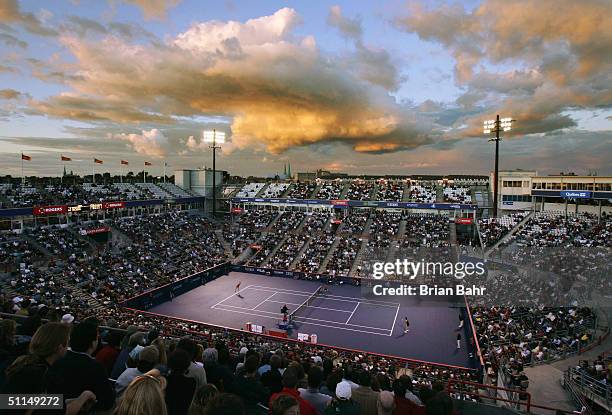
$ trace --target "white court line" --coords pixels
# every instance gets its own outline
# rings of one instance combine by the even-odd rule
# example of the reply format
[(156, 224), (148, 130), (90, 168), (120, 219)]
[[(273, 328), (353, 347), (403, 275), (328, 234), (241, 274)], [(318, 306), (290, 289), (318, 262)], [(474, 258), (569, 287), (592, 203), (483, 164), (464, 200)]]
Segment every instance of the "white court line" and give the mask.
[[(384, 334), (363, 330), (354, 329), (346, 327), (331, 326), (325, 324), (306, 322), (302, 321), (303, 323), (316, 326), (325, 327), (336, 329), (351, 331), (360, 333), (377, 335), (382, 336), (389, 336), (388, 334)], [(224, 308), (215, 307), (215, 309), (221, 310), (223, 311), (249, 315), (258, 317), (272, 319), (270, 320), (276, 321), (277, 319), (272, 317), (263, 315), (259, 315), (251, 310), (251, 312), (247, 312), (232, 310), (228, 310)], [(296, 317), (295, 316), (294, 320), (298, 321), (302, 318)], [(219, 306), (222, 307), (228, 307), (230, 306), (224, 305)], [(380, 330), (389, 331), (386, 329), (382, 329)], [(261, 310), (257, 310), (255, 311), (261, 312)]]
[(392, 328), (391, 328), (389, 336), (392, 336), (393, 332), (396, 322), (400, 307), (399, 304), (397, 308), (397, 309), (393, 323)]
[[(373, 300), (363, 300), (358, 298), (352, 297), (347, 297), (331, 295), (319, 295), (315, 298), (328, 299), (333, 301), (356, 302), (360, 302), (364, 304), (379, 306), (391, 307), (395, 308), (400, 304), (394, 303), (380, 302)], [(281, 294), (287, 294), (305, 297), (313, 295), (311, 293), (307, 293), (299, 291), (292, 291), (270, 287), (263, 287), (252, 285), (254, 286), (249, 286), (252, 290), (265, 291), (275, 291)]]
[[(377, 327), (373, 327), (369, 326), (347, 323), (342, 323), (342, 322), (326, 320), (308, 317), (300, 316), (298, 317), (293, 317), (298, 319), (307, 320), (311, 320), (337, 324), (358, 327), (367, 328), (377, 330), (385, 331), (386, 333), (389, 329)], [(227, 304), (222, 304), (219, 306), (210, 307), (216, 309), (221, 309), (218, 307), (227, 307), (234, 308), (239, 310), (254, 311), (247, 308), (229, 305)], [(280, 313), (265, 311), (267, 310), (256, 310), (257, 312), (262, 313), (266, 313), (271, 314), (275, 317), (280, 316)]]
[(359, 306), (361, 304), (358, 302), (354, 309), (351, 313), (347, 320), (346, 320), (345, 324), (349, 324), (348, 323)]
[(242, 289), (237, 292), (235, 292), (231, 295), (220, 301), (211, 307), (212, 308), (213, 308), (218, 305), (229, 299), (234, 296), (247, 289), (251, 287), (251, 285), (248, 286)]
[[(302, 294), (309, 295), (313, 294), (305, 291), (284, 289), (285, 288), (268, 287), (256, 285), (252, 285), (252, 287), (257, 288), (261, 288), (272, 289), (281, 292), (285, 291), (289, 294), (294, 294), (298, 295)], [(329, 299), (336, 298), (340, 300), (337, 301), (341, 301), (340, 299), (346, 299), (355, 301), (356, 300), (361, 301), (360, 299), (353, 297), (342, 296), (331, 294), (324, 294), (316, 297), (321, 298), (331, 298)], [(387, 302), (375, 300), (365, 300), (367, 301), (376, 304), (386, 305), (391, 307), (397, 307), (398, 303)]]
[[(346, 310), (341, 310), (316, 306), (303, 306), (306, 308), (311, 308), (327, 310), (332, 311), (347, 313), (351, 312)], [(300, 304), (273, 300), (268, 300), (267, 302), (283, 304), (297, 306)]]
[(255, 306), (256, 307), (251, 308), (251, 310), (256, 310), (259, 306), (263, 304), (271, 298), (277, 294), (276, 292), (274, 293), (265, 299)]

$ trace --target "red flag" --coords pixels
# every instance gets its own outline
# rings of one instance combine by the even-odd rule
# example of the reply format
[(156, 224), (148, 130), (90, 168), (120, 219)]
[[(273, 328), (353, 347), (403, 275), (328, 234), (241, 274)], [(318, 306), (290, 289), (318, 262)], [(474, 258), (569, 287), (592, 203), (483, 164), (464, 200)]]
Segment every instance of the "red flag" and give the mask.
[(94, 163), (101, 164), (103, 164), (103, 161), (96, 158), (94, 158)]
[(61, 155), (61, 161), (70, 161), (73, 160), (69, 157)]
[(152, 163), (145, 161), (144, 164), (146, 166), (151, 166), (152, 164)]
[(121, 160), (121, 164), (124, 165), (129, 165), (129, 162), (125, 160)]
[(31, 156), (25, 155), (22, 153), (21, 155), (21, 159), (24, 160), (29, 161), (31, 160)]

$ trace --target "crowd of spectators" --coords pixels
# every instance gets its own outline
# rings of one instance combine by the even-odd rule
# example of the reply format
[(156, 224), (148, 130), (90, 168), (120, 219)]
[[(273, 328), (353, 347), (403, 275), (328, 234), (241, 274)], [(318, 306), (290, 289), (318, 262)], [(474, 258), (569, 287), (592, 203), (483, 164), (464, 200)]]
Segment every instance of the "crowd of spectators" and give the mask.
[(440, 215), (404, 215), (404, 219), (406, 223), (405, 231), (400, 245), (402, 248), (413, 247), (429, 247), (436, 248), (450, 245), (449, 238), (449, 220), (446, 216)]
[(136, 200), (153, 199), (154, 195), (150, 191), (136, 187), (130, 184), (98, 184), (86, 183), (84, 184), (67, 184), (40, 186), (22, 185), (14, 186), (6, 184), (0, 187), (0, 208), (43, 206), (62, 204), (86, 204), (117, 200)]
[(602, 220), (599, 224), (596, 216), (588, 213), (583, 213), (567, 216), (561, 212), (536, 212), (517, 233), (512, 236), (512, 241), (521, 246), (558, 247), (576, 247), (585, 246), (589, 247), (606, 246), (612, 246), (612, 220), (604, 215)]
[(346, 184), (344, 181), (337, 180), (339, 181), (325, 181), (321, 182), (321, 186), (319, 190), (316, 195), (315, 194), (316, 199), (329, 200), (339, 199)]
[(265, 188), (261, 196), (265, 198), (278, 198), (282, 196), (289, 187), (289, 183), (270, 183), (267, 188)]
[(369, 231), (369, 238), (368, 247), (384, 248), (389, 246), (398, 233), (402, 217), (402, 213), (398, 211), (379, 210), (375, 210), (372, 215), (372, 217)]
[(421, 414), (448, 415), (453, 414), (453, 404), (450, 396), (444, 392), (444, 381), (450, 379), (478, 380), (474, 372), (414, 363), (408, 370), (399, 361), (371, 355), (362, 355), (305, 344), (294, 344), (238, 333), (219, 332), (203, 337), (185, 335), (173, 336), (160, 331), (158, 327), (131, 325), (121, 332), (101, 326), (110, 322), (87, 316), (79, 322), (51, 318), (49, 322), (29, 328), (29, 335), (23, 335), (24, 325), (10, 319), (0, 320), (1, 366), (0, 393), (62, 393), (67, 414), (106, 411), (119, 415), (138, 414), (212, 415), (283, 414), (358, 414), (362, 415)]
[(408, 197), (408, 200), (412, 202), (425, 203), (434, 203), (436, 200), (436, 193), (435, 186), (427, 185), (413, 184), (410, 189)]
[(349, 188), (345, 199), (352, 200), (370, 200), (375, 187), (375, 182), (362, 180), (357, 179), (350, 182)]
[(480, 234), (482, 239), (482, 243), (486, 247), (494, 245), (523, 220), (527, 213), (525, 212), (518, 212), (507, 215), (501, 216), (497, 218), (480, 218), (478, 221)]
[(385, 181), (379, 181), (377, 190), (375, 200), (384, 201), (394, 201), (398, 202), (402, 201), (404, 192), (404, 181), (393, 181), (387, 180)]
[[(203, 217), (185, 212), (171, 211), (163, 214), (116, 219), (107, 223), (131, 239), (126, 246), (114, 246), (111, 242), (102, 252), (91, 252), (88, 244), (78, 240), (78, 233), (61, 228), (40, 228), (28, 235), (53, 255), (44, 267), (34, 266), (32, 256), (26, 255), (22, 269), (12, 271), (7, 289), (11, 291), (0, 298), (2, 310), (28, 317), (21, 330), (32, 339), (43, 318), (68, 324), (75, 319), (83, 324), (92, 313), (91, 298), (102, 308), (95, 311), (96, 316), (112, 326), (136, 325), (142, 333), (133, 340), (128, 336), (122, 360), (118, 357), (124, 350), (108, 335), (102, 336), (105, 343), (100, 346), (86, 341), (92, 330), (77, 334), (73, 353), (96, 355), (102, 351), (116, 352), (122, 370), (112, 378), (117, 380), (109, 396), (105, 387), (92, 383), (90, 389), (77, 390), (60, 379), (71, 370), (90, 370), (74, 355), (66, 363), (61, 355), (48, 361), (52, 381), (42, 387), (65, 391), (66, 396), (90, 402), (86, 390), (95, 395), (99, 408), (124, 407), (126, 397), (139, 395), (130, 387), (156, 366), (159, 371), (148, 375), (166, 384), (160, 401), (169, 413), (187, 413), (194, 395), (206, 399), (208, 392), (199, 389), (212, 383), (220, 392), (236, 394), (241, 405), (255, 410), (257, 403), (275, 408), (273, 393), (263, 375), (277, 365), (276, 354), (292, 357), (281, 365), (280, 392), (294, 384), (292, 379), (284, 380), (284, 374), (295, 360), (302, 368), (302, 374), (296, 369), (297, 382), (309, 397), (328, 388), (332, 404), (323, 409), (346, 405), (342, 399), (369, 406), (356, 391), (358, 387), (370, 388), (376, 395), (377, 408), (387, 403), (399, 406), (395, 385), (403, 374), (399, 361), (310, 345), (285, 343), (244, 333), (232, 333), (201, 324), (129, 312), (115, 307), (119, 301), (140, 292), (178, 279), (228, 259), (215, 231), (217, 226)], [(246, 234), (248, 243), (258, 241), (269, 250), (264, 256), (271, 268), (286, 268), (297, 260), (296, 271), (317, 272), (330, 253), (325, 272), (345, 276), (352, 267), (361, 243), (359, 237), (368, 238), (377, 246), (387, 247), (397, 238), (402, 220), (406, 225), (405, 235), (410, 235), (408, 247), (441, 246), (448, 241), (448, 218), (434, 215), (408, 215), (386, 210), (356, 211), (343, 218), (341, 228), (332, 227), (334, 215), (328, 212), (305, 213), (296, 211), (253, 210), (245, 212), (224, 230), (226, 238)], [(487, 369), (494, 373), (507, 363), (516, 372), (518, 366), (561, 357), (590, 342), (594, 318), (591, 309), (581, 307), (481, 306), (474, 310), (474, 320)], [(411, 380), (403, 385), (426, 406), (439, 381), (451, 379), (479, 380), (470, 373), (436, 366), (421, 365), (410, 369)], [(590, 220), (588, 230), (573, 224), (559, 238), (572, 241), (574, 233), (597, 242), (609, 231), (609, 218), (601, 223)], [(205, 362), (214, 360), (210, 349), (215, 349), (224, 362), (232, 362), (219, 385), (212, 381)], [(188, 332), (196, 333), (201, 346), (196, 345), (197, 353), (175, 353), (182, 348), (168, 337), (184, 336)], [(331, 361), (331, 369), (317, 387), (308, 383), (311, 368), (320, 364), (324, 370), (326, 358)], [(201, 367), (209, 380), (187, 380), (192, 369), (201, 374), (193, 365)], [(106, 356), (104, 369), (111, 375), (116, 364)], [(284, 391), (300, 404), (303, 391)], [(328, 375), (340, 372), (340, 380), (330, 388)], [(546, 283), (530, 285), (540, 293), (546, 291)], [(19, 238), (4, 236), (0, 247)], [(367, 234), (361, 234), (371, 214), (372, 221)], [(352, 392), (335, 388), (345, 381)], [(208, 405), (199, 398), (196, 404), (205, 411)], [(164, 336), (150, 335), (163, 326)], [(308, 243), (299, 259), (294, 256)], [(392, 399), (381, 392), (396, 392)], [(17, 253), (6, 249), (5, 258)], [(270, 259), (269, 254), (284, 239)], [(328, 251), (336, 241), (335, 251)], [(54, 368), (56, 361), (63, 363)]]
[(295, 182), (289, 189), (286, 195), (287, 198), (294, 199), (308, 199), (312, 197), (314, 193), (317, 186), (316, 182), (312, 182), (308, 181), (309, 182)]
[(469, 188), (451, 185), (448, 185), (443, 188), (443, 196), (445, 202), (453, 203), (470, 204), (472, 203), (472, 199)]

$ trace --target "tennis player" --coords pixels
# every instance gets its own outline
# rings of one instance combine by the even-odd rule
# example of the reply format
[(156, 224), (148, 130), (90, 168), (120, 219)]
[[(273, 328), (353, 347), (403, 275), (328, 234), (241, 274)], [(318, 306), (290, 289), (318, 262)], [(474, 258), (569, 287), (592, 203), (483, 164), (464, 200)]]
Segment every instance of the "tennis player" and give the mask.
[(234, 292), (238, 292), (240, 288), (242, 281), (239, 281), (235, 287), (235, 288)]

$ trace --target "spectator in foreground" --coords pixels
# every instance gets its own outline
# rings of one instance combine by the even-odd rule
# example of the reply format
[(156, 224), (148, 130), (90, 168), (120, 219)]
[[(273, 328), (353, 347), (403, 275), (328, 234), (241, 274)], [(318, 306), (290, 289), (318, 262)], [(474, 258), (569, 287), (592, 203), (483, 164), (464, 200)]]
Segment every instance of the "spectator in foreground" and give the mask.
[(273, 394), (270, 399), (268, 406), (271, 408), (275, 400), (282, 395), (288, 395), (294, 397), (298, 401), (301, 415), (316, 415), (316, 410), (313, 405), (301, 397), (297, 389), (298, 377), (295, 368), (290, 367), (285, 370), (283, 377), (283, 389), (278, 393)]
[(167, 378), (166, 397), (166, 403), (169, 415), (183, 415), (187, 413), (196, 389), (196, 380), (186, 376), (189, 369), (191, 360), (186, 351), (178, 348), (168, 356), (168, 367), (170, 372)]
[(166, 385), (165, 379), (161, 377), (159, 371), (154, 369), (141, 376), (136, 377), (127, 387), (114, 412), (113, 415), (167, 415), (167, 411), (164, 399), (163, 391)]
[(139, 351), (138, 358), (137, 368), (128, 368), (120, 375), (115, 384), (115, 389), (117, 396), (121, 395), (134, 378), (143, 375), (154, 368), (159, 362), (159, 350), (154, 346), (148, 346)]
[(359, 406), (351, 399), (352, 393), (351, 384), (346, 381), (342, 381), (337, 384), (335, 393), (336, 397), (325, 410), (324, 415), (359, 415), (361, 414)]
[(270, 409), (271, 415), (300, 415), (299, 403), (294, 397), (287, 395), (281, 395), (274, 401)]
[(197, 389), (195, 393), (189, 409), (188, 415), (199, 415), (203, 414), (205, 408), (208, 403), (219, 393), (217, 389), (214, 384), (207, 384)]
[(246, 359), (242, 375), (237, 376), (235, 383), (235, 388), (236, 392), (243, 400), (248, 411), (259, 403), (263, 404), (267, 403), (270, 394), (268, 389), (264, 387), (257, 377), (257, 370), (259, 366), (259, 354), (253, 354)]
[(308, 389), (299, 389), (300, 396), (314, 406), (318, 415), (322, 415), (324, 413), (325, 409), (332, 399), (330, 396), (320, 393), (319, 391), (323, 378), (323, 370), (318, 366), (312, 366), (308, 373)]
[(198, 388), (206, 384), (207, 384), (206, 372), (204, 368), (196, 363), (196, 360), (201, 360), (202, 356), (198, 356), (198, 347), (197, 343), (190, 338), (186, 337), (182, 337), (179, 341), (176, 347), (186, 352), (190, 360), (190, 364), (186, 373), (186, 377), (193, 378), (196, 382), (196, 387)]
[(361, 371), (358, 376), (359, 386), (352, 391), (352, 398), (360, 408), (362, 415), (376, 415), (377, 411), (377, 405), (379, 397), (379, 393), (374, 391), (371, 387), (371, 381), (372, 379), (370, 373), (366, 371)]
[(429, 400), (426, 405), (426, 415), (453, 415), (453, 405), (452, 401), (450, 397), (447, 393), (443, 392), (439, 392)]
[(70, 350), (52, 365), (47, 374), (47, 392), (63, 394), (65, 399), (71, 399), (78, 398), (81, 393), (87, 390), (91, 391), (95, 394), (97, 401), (95, 410), (107, 410), (112, 408), (115, 402), (114, 392), (108, 380), (106, 372), (103, 366), (92, 358), (91, 354), (96, 350), (98, 343), (98, 326), (91, 322), (83, 322), (73, 328), (70, 340)]
[(245, 409), (241, 399), (235, 395), (227, 393), (223, 393), (217, 395), (209, 401), (204, 410), (203, 415), (245, 415)]
[(377, 415), (393, 415), (395, 408), (394, 396), (392, 392), (386, 391), (381, 391), (378, 396), (377, 407)]
[(44, 379), (50, 367), (59, 359), (63, 357), (67, 352), (70, 333), (70, 327), (59, 323), (47, 323), (38, 329), (32, 339), (29, 346), (29, 354), (18, 357), (6, 371), (6, 381), (2, 388), (2, 393), (43, 393), (45, 390)]
[(120, 353), (119, 345), (121, 341), (121, 335), (118, 331), (113, 331), (109, 333), (106, 344), (96, 353), (95, 358), (98, 362), (102, 364), (106, 371), (109, 376), (111, 375), (113, 367)]

